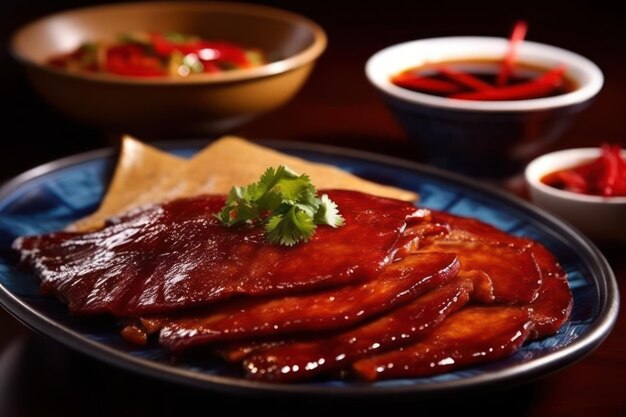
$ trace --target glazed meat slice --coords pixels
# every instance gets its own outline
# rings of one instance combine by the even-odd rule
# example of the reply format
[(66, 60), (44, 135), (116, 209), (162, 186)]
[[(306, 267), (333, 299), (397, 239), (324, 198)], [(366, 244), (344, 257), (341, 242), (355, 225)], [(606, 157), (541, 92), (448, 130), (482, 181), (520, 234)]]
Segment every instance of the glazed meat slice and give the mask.
[[(495, 308), (454, 315), (445, 321), (446, 330), (437, 330), (436, 336), (430, 336), (414, 345), (366, 359), (355, 365), (358, 374), (363, 378), (372, 380), (399, 377), (416, 377), (447, 372), (459, 368), (507, 356), (515, 351), (525, 340), (553, 335), (568, 318), (573, 303), (565, 273), (551, 254), (541, 245), (533, 243), (530, 249), (540, 271), (542, 284), (534, 301), (528, 305), (513, 308)], [(233, 362), (250, 355), (245, 363), (249, 378), (286, 381), (305, 378), (326, 370), (336, 369), (369, 354), (412, 343), (434, 329), (434, 324), (426, 329), (412, 326), (413, 332), (406, 329), (408, 323), (420, 323), (419, 319), (426, 320), (426, 315), (412, 314), (412, 319), (405, 322), (394, 320), (404, 312), (415, 311), (420, 312), (426, 301), (441, 296), (454, 294), (456, 290), (469, 288), (469, 283), (482, 292), (471, 292), (473, 303), (490, 302), (489, 293), (484, 284), (476, 287), (476, 283), (484, 282), (488, 275), (478, 271), (461, 271), (454, 281), (370, 323), (325, 339), (306, 341), (273, 341), (255, 345), (251, 344), (230, 345), (222, 348), (222, 354)], [(442, 316), (437, 318), (441, 322), (450, 313), (464, 305), (467, 299), (459, 296), (449, 310), (441, 309)], [(392, 340), (394, 325), (407, 338), (403, 340)], [(518, 337), (517, 329), (521, 338), (514, 343), (506, 343), (508, 334), (512, 339)], [(405, 371), (388, 370), (401, 366)], [(468, 346), (468, 350), (463, 351), (458, 346)], [(427, 362), (430, 356), (437, 361)], [(482, 318), (488, 314), (488, 319)]]
[(540, 274), (542, 283), (534, 300), (525, 306), (513, 307), (495, 306), (486, 308), (470, 307), (451, 316), (423, 340), (413, 345), (356, 362), (352, 367), (357, 375), (364, 379), (373, 380), (402, 377), (416, 377), (433, 375), (508, 356), (520, 347), (525, 340), (547, 336), (555, 333), (569, 317), (572, 305), (572, 296), (567, 282), (565, 273), (552, 254), (539, 244), (532, 242), (528, 249), (536, 263)]
[(573, 298), (567, 281), (565, 272), (556, 260), (553, 255), (540, 244), (534, 244), (532, 248), (533, 255), (539, 267), (542, 274), (542, 284), (537, 297), (528, 307), (529, 312), (533, 323), (531, 338), (541, 338), (556, 333), (561, 326), (567, 321), (570, 315), (573, 302)]
[(422, 250), (430, 250), (438, 252), (448, 252), (456, 254), (459, 258), (464, 270), (477, 270), (485, 272), (493, 282), (494, 288), (494, 294), (498, 302), (512, 304), (525, 304), (530, 302), (537, 296), (541, 283), (541, 274), (530, 249), (519, 249), (511, 247), (480, 242), (460, 242), (443, 240), (432, 244)]
[[(429, 333), (449, 315), (463, 306), (471, 299), (489, 302), (493, 301), (492, 286), (483, 274), (461, 274), (451, 282), (420, 297), (415, 300), (363, 325), (329, 336), (316, 339), (286, 343), (267, 349), (262, 345), (257, 346), (258, 352), (254, 353), (245, 360), (244, 367), (248, 378), (281, 382), (306, 379), (321, 373), (344, 368), (356, 360), (371, 354), (409, 344)], [(255, 350), (254, 346), (244, 345), (240, 347), (232, 346), (226, 356), (236, 358)]]
[(258, 296), (284, 293), (324, 286), (334, 286), (368, 280), (376, 276), (385, 264), (393, 259), (391, 251), (406, 225), (405, 220), (416, 212), (416, 208), (408, 203), (350, 191), (327, 191), (329, 197), (337, 203), (346, 222), (341, 228), (320, 227), (308, 244), (287, 247), (266, 244), (262, 226), (252, 227), (246, 225), (232, 228), (221, 227), (214, 215), (224, 204), (224, 196), (204, 196), (177, 200), (136, 210), (126, 215), (108, 222), (102, 230), (86, 233), (59, 233), (18, 238), (12, 246), (21, 253), (23, 263), (30, 266), (41, 280), (43, 289), (53, 292), (68, 303), (72, 313), (81, 314), (108, 313), (124, 317), (178, 310), (207, 304), (241, 294)]
[(240, 363), (249, 355), (254, 352), (257, 352), (268, 349), (288, 343), (293, 343), (295, 339), (282, 338), (278, 337), (276, 338), (272, 338), (256, 340), (236, 341), (215, 345), (213, 348), (213, 352), (225, 360), (232, 363)]
[(519, 248), (524, 248), (530, 246), (533, 242), (529, 239), (518, 237), (500, 230), (486, 223), (476, 219), (454, 215), (449, 213), (438, 211), (432, 211), (431, 222), (435, 224), (442, 224), (448, 226), (449, 232), (446, 238), (448, 240), (471, 241), (480, 241)]
[(532, 324), (527, 310), (521, 307), (503, 306), (476, 307), (464, 308), (449, 317), (431, 333), (418, 343), (355, 362), (351, 367), (358, 377), (370, 381), (393, 378), (412, 377), (421, 377), (445, 373), (459, 368), (495, 360), (508, 356), (517, 350), (530, 335)]
[[(456, 275), (459, 269), (459, 264), (454, 255), (434, 252), (409, 256), (388, 265), (377, 278), (364, 283), (345, 286), (338, 288), (270, 299), (233, 300), (225, 305), (217, 305), (214, 311), (205, 314), (195, 313), (187, 318), (169, 319), (165, 318), (161, 320), (160, 344), (171, 350), (178, 351), (194, 346), (220, 341), (275, 335), (299, 331), (325, 331), (349, 326), (401, 304), (409, 301), (423, 293), (437, 287)], [(150, 327), (158, 326), (159, 319), (152, 318)]]
[(534, 242), (507, 234), (485, 223), (472, 219), (460, 217), (440, 212), (432, 211), (429, 216), (422, 216), (413, 220), (403, 237), (403, 243), (412, 237), (410, 243), (403, 246), (403, 251), (425, 251), (448, 252), (456, 254), (459, 258), (465, 271), (478, 270), (485, 272), (493, 282), (495, 295), (498, 302), (510, 304), (525, 304), (530, 302), (537, 296), (541, 283), (541, 274), (533, 253)]
[[(417, 224), (426, 224), (422, 228), (425, 232), (413, 226), (403, 235), (420, 234), (420, 245), (429, 250), (443, 250), (447, 247), (455, 253), (462, 262), (463, 270), (470, 268), (485, 271), (493, 281), (496, 300), (500, 302), (528, 306), (533, 322), (533, 337), (542, 337), (555, 333), (569, 317), (573, 300), (565, 272), (553, 255), (541, 244), (532, 240), (507, 234), (479, 221), (433, 211), (430, 217), (423, 216), (412, 221)], [(463, 242), (469, 242), (465, 250)], [(483, 252), (476, 249), (482, 247)]]

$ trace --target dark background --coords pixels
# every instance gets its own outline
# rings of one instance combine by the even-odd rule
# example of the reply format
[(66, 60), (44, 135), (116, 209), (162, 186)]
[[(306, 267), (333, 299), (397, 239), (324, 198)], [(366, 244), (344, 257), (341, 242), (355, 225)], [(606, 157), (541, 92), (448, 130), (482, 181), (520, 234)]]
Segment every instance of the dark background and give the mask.
[[(621, 119), (626, 102), (626, 56), (626, 15), (608, 1), (576, 0), (561, 2), (516, 0), (486, 1), (415, 0), (343, 1), (256, 1), (307, 15), (322, 25), (328, 33), (329, 45), (307, 85), (294, 100), (285, 107), (236, 132), (252, 138), (294, 139), (338, 144), (404, 155), (403, 143), (406, 139), (365, 79), (363, 67), (368, 57), (381, 48), (397, 42), (427, 37), (455, 35), (478, 35), (507, 36), (513, 22), (520, 18), (528, 19), (530, 26), (528, 38), (575, 51), (595, 61), (605, 73), (606, 84), (596, 101), (577, 121), (557, 147), (593, 144), (599, 141), (624, 142)], [(3, 133), (0, 166), (0, 180), (39, 163), (74, 152), (108, 145), (111, 139), (104, 133), (66, 120), (37, 99), (29, 88), (17, 63), (12, 60), (7, 46), (11, 33), (23, 24), (35, 18), (66, 9), (100, 3), (92, 0), (43, 1), (39, 0), (4, 0), (1, 5), (0, 30), (2, 53), (0, 60)]]
[[(258, 2), (305, 14), (326, 28), (330, 44), (306, 86), (290, 104), (235, 132), (247, 137), (300, 140), (349, 146), (413, 158), (408, 141), (364, 77), (363, 66), (368, 57), (381, 48), (397, 42), (435, 36), (468, 35), (507, 36), (513, 21), (523, 17), (530, 22), (529, 39), (573, 50), (595, 61), (606, 75), (605, 87), (594, 102), (578, 119), (555, 148), (594, 145), (604, 141), (626, 144), (623, 126), (626, 102), (626, 15), (607, 1), (577, 1), (559, 2), (514, 0), (457, 2), (446, 0), (420, 1), (291, 1)], [(33, 335), (0, 310), (0, 417), (43, 415), (50, 416), (99, 415), (132, 416), (190, 413), (197, 405), (203, 414), (216, 414), (212, 404), (225, 404), (235, 415), (253, 404), (256, 412), (280, 415), (319, 415), (337, 412), (337, 408), (350, 407), (350, 415), (408, 414), (413, 415), (458, 412), (470, 415), (545, 416), (626, 416), (626, 332), (623, 316), (612, 335), (598, 351), (578, 364), (536, 383), (494, 392), (475, 393), (423, 402), (392, 399), (332, 402), (243, 399), (205, 393), (157, 382), (121, 371), (74, 354), (54, 342)], [(0, 7), (0, 104), (2, 127), (0, 142), (0, 182), (31, 167), (62, 156), (116, 143), (111, 134), (66, 120), (38, 100), (29, 87), (17, 63), (11, 59), (7, 43), (12, 32), (28, 21), (54, 12), (99, 2), (72, 0), (62, 1), (2, 0)], [(620, 280), (626, 279), (626, 264), (623, 247), (603, 248)]]

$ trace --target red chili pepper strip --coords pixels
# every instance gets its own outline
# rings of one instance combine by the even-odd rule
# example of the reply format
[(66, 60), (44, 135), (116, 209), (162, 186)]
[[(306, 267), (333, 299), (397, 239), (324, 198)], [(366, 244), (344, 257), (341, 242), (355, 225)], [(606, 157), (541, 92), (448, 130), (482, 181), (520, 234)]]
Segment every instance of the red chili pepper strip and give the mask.
[(194, 39), (186, 42), (173, 42), (165, 36), (159, 33), (150, 33), (150, 39), (155, 53), (160, 56), (166, 58), (170, 57), (176, 50), (184, 55), (192, 53), (197, 53), (202, 47), (202, 42), (204, 41)]
[(557, 177), (563, 184), (565, 190), (573, 192), (582, 193), (588, 193), (588, 185), (586, 180), (583, 176), (572, 170), (565, 170), (557, 173)]
[(146, 55), (140, 46), (133, 44), (125, 44), (111, 47), (106, 51), (106, 59), (104, 65), (104, 70), (109, 73), (120, 75), (145, 77), (156, 76), (163, 76), (167, 73), (157, 58)]
[(517, 56), (517, 50), (518, 46), (525, 38), (527, 30), (527, 23), (522, 20), (518, 20), (515, 24), (510, 37), (507, 53), (506, 54), (500, 71), (498, 75), (497, 82), (497, 86), (505, 86), (507, 83), (514, 67)]
[(538, 98), (546, 96), (560, 86), (565, 70), (565, 66), (560, 66), (549, 71), (535, 79), (525, 83), (482, 91), (468, 92), (464, 93), (452, 94), (450, 98), (469, 100), (490, 101), (520, 100)]
[(198, 55), (201, 50), (207, 49), (211, 51), (211, 58), (206, 60), (228, 62), (236, 65), (240, 67), (245, 67), (250, 65), (244, 49), (236, 45), (227, 42), (219, 41), (209, 41), (198, 39), (190, 40), (186, 42), (173, 42), (161, 34), (157, 33), (151, 33), (150, 36), (153, 48), (158, 55), (164, 57), (169, 57), (174, 51), (178, 51), (184, 55), (193, 53)]
[(423, 77), (409, 73), (400, 73), (392, 78), (392, 83), (400, 87), (422, 92), (423, 91), (445, 95), (457, 93), (462, 90), (462, 87), (454, 83), (443, 80), (434, 79)]
[(150, 33), (149, 36), (154, 50), (157, 55), (164, 57), (169, 57), (173, 53), (176, 48), (176, 44), (172, 42), (163, 35), (159, 33)]
[(614, 189), (615, 195), (622, 196), (626, 196), (626, 160), (623, 159), (621, 155), (621, 149), (619, 145), (614, 145), (613, 151), (618, 162), (618, 180), (616, 184)]
[(462, 72), (443, 65), (436, 66), (438, 72), (446, 77), (452, 81), (476, 91), (481, 91), (490, 90), (495, 87), (482, 80), (476, 77), (471, 74)]
[(619, 146), (613, 146), (606, 144), (604, 144), (601, 149), (601, 154), (600, 159), (602, 162), (604, 169), (603, 173), (599, 181), (599, 186), (601, 195), (606, 196), (626, 195), (626, 163), (621, 157), (621, 150)]
[(218, 73), (222, 71), (218, 64), (213, 61), (203, 61), (203, 72), (206, 73)]
[(603, 175), (600, 179), (600, 190), (602, 195), (607, 196), (613, 195), (613, 189), (618, 178), (618, 161), (614, 157), (610, 145), (603, 145), (601, 149), (601, 159), (603, 163), (604, 169)]

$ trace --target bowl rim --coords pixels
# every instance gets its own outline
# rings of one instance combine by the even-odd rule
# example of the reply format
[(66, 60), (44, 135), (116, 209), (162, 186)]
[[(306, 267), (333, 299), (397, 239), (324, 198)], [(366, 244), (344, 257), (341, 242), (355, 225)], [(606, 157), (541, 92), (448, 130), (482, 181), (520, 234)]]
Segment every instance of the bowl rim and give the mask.
[[(223, 1), (173, 1), (129, 2), (99, 5), (75, 8), (47, 15), (24, 25), (15, 31), (11, 36), (9, 47), (10, 53), (15, 60), (26, 66), (30, 66), (55, 75), (87, 81), (113, 84), (156, 85), (172, 86), (179, 85), (216, 84), (249, 80), (273, 76), (293, 70), (315, 61), (325, 51), (327, 44), (327, 35), (320, 25), (305, 16), (289, 11), (273, 7), (254, 4)], [(28, 30), (49, 20), (65, 16), (100, 10), (144, 8), (169, 8), (177, 9), (223, 10), (271, 18), (295, 24), (303, 25), (310, 30), (313, 36), (313, 42), (303, 50), (294, 55), (254, 68), (232, 70), (206, 76), (173, 78), (169, 77), (158, 77), (152, 78), (130, 77), (104, 73), (75, 72), (50, 66), (44, 63), (33, 60), (24, 55), (17, 46), (18, 39)]]
[[(553, 198), (575, 202), (594, 204), (626, 205), (626, 196), (616, 196), (610, 197), (581, 194), (555, 188), (541, 182), (541, 178), (546, 174), (597, 158), (600, 154), (600, 147), (587, 147), (585, 148), (575, 148), (556, 151), (544, 154), (531, 161), (526, 167), (524, 173), (524, 177), (529, 188), (548, 195)], [(626, 159), (626, 149), (622, 149), (621, 154), (622, 158)]]
[(413, 50), (435, 43), (442, 48), (454, 42), (460, 42), (491, 43), (491, 46), (500, 46), (508, 43), (508, 39), (500, 37), (476, 36), (450, 36), (419, 39), (395, 44), (382, 49), (373, 54), (366, 63), (365, 72), (369, 82), (384, 93), (402, 101), (424, 106), (459, 111), (486, 112), (517, 112), (555, 109), (585, 102), (595, 96), (600, 90), (604, 83), (604, 77), (599, 67), (590, 60), (574, 52), (555, 46), (526, 40), (521, 44), (521, 48), (525, 48), (542, 57), (551, 58), (558, 57), (578, 70), (584, 72), (589, 79), (572, 92), (551, 97), (522, 100), (494, 101), (482, 101), (453, 99), (421, 93), (396, 86), (390, 82), (388, 73), (380, 74), (385, 67), (384, 60), (387, 55), (405, 53), (409, 50)]

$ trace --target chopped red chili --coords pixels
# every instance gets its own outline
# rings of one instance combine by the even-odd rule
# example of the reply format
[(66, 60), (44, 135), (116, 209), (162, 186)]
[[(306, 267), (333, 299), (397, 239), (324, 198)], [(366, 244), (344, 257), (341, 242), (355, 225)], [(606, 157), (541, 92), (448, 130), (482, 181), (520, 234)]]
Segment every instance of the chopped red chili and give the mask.
[(626, 161), (622, 158), (620, 146), (604, 144), (601, 149), (601, 153), (600, 157), (594, 160), (568, 169), (556, 171), (545, 176), (540, 180), (544, 183), (556, 188), (578, 193), (604, 196), (608, 197), (613, 196), (626, 196)]
[(223, 41), (209, 41), (196, 36), (191, 36), (174, 33), (140, 33), (122, 34), (115, 43), (96, 43), (84, 44), (72, 52), (50, 58), (48, 62), (53, 66), (75, 70), (94, 72), (102, 72), (119, 75), (138, 77), (185, 76), (197, 73), (216, 73), (231, 69), (248, 68), (264, 64), (266, 61), (263, 53), (253, 49), (245, 49), (235, 44)]

